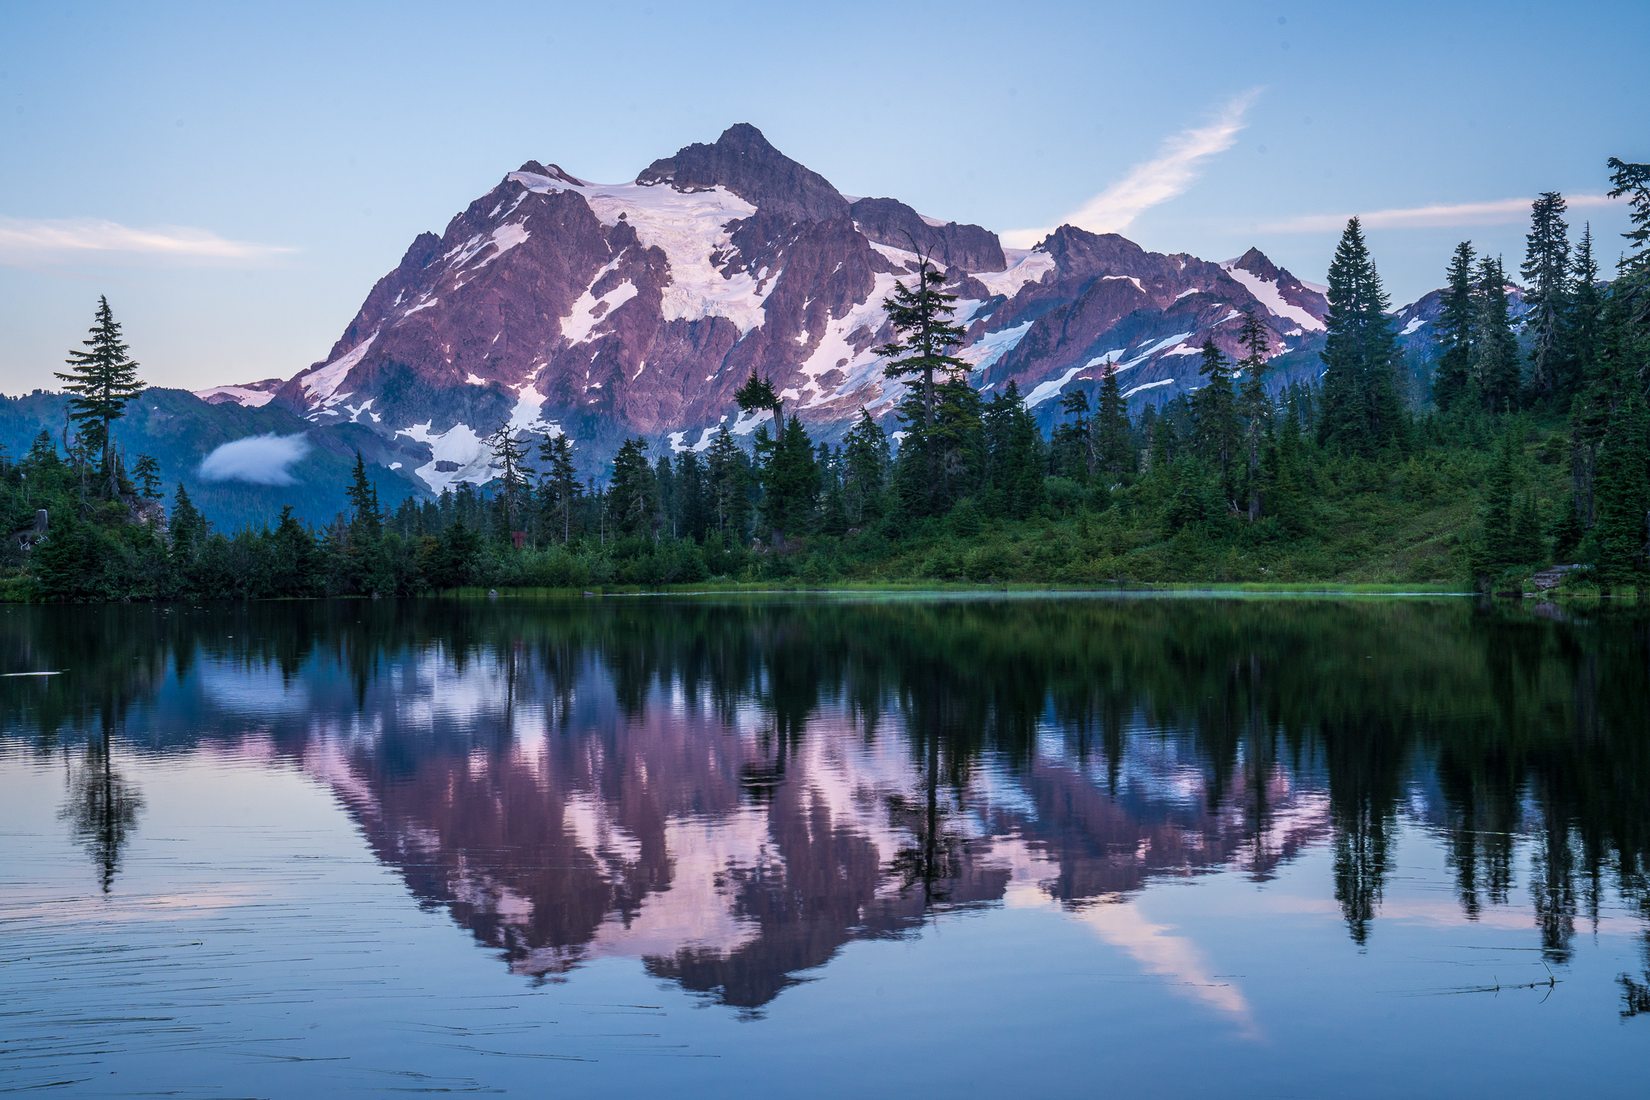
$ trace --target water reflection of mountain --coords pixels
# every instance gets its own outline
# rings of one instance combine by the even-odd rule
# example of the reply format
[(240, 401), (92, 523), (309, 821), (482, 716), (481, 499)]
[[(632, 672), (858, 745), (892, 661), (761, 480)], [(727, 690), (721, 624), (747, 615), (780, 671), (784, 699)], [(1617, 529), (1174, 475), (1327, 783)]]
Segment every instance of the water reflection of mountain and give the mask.
[(1427, 823), (1448, 847), (1465, 917), (1509, 901), (1514, 837), (1537, 833), (1533, 922), (1550, 957), (1563, 962), (1577, 920), (1605, 877), (1642, 899), (1650, 840), (1650, 755), (1641, 728), (1650, 686), (1644, 621), (1552, 622), (1449, 605), (1119, 602), (726, 604), (607, 601), (549, 605), (343, 604), (208, 611), (125, 609), (9, 615), (0, 629), (0, 656), (84, 670), (0, 698), (5, 727), (47, 744), (117, 723), (124, 738), (163, 752), (206, 740), (246, 739), (294, 761), (338, 792), (380, 859), (523, 974), (547, 977), (610, 954), (642, 958), (653, 972), (736, 1005), (756, 1009), (853, 939), (907, 935), (934, 906), (1056, 903), (1105, 927), (1109, 905), (1162, 879), (1233, 866), (1262, 879), (1308, 844), (1331, 846), (1337, 900), (1356, 940), (1377, 924), (1396, 815)]

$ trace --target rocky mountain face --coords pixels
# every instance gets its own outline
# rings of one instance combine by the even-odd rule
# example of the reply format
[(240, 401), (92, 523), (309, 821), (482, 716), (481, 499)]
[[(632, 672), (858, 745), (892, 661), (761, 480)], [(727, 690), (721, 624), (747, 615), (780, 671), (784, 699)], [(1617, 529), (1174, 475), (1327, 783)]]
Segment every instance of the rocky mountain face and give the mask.
[(1133, 405), (1163, 400), (1198, 384), (1198, 348), (1206, 338), (1234, 354), (1242, 312), (1252, 309), (1266, 327), (1272, 352), (1291, 363), (1324, 327), (1325, 297), (1254, 249), (1227, 263), (1149, 252), (1122, 237), (1063, 226), (1031, 250), (1007, 250), (989, 229), (928, 218), (896, 199), (844, 197), (825, 178), (781, 154), (753, 127), (742, 124), (649, 165), (631, 183), (597, 184), (530, 160), (454, 218), (440, 236), (424, 232), (376, 285), (326, 358), (292, 377), (201, 391), (203, 400), (285, 410), (322, 429), (346, 424), (369, 430), (382, 442), (384, 463), (432, 491), (492, 476), (485, 437), (501, 426), (573, 437), (586, 472), (599, 475), (621, 440), (636, 434), (672, 448), (705, 447), (720, 423), (746, 436), (769, 414), (739, 417), (732, 394), (753, 370), (766, 374), (816, 437), (836, 438), (863, 408), (890, 421), (902, 389), (885, 379), (873, 348), (890, 339), (881, 302), (926, 253), (943, 269), (968, 337), (962, 351), (976, 386), (990, 394), (1014, 382), (1043, 419), (1054, 417), (1062, 391), (1092, 384), (1113, 364)]

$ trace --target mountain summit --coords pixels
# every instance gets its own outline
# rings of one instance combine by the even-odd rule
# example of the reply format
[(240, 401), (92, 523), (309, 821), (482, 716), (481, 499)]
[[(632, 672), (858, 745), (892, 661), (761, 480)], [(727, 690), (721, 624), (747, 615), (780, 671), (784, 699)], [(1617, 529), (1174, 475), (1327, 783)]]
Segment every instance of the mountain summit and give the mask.
[(629, 183), (596, 184), (531, 159), (453, 218), (441, 235), (418, 234), (395, 269), (380, 279), (327, 356), (291, 378), (201, 391), (208, 401), (284, 407), (320, 428), (344, 424), (375, 434), (399, 468), (433, 492), (493, 476), (484, 438), (501, 426), (573, 437), (586, 472), (599, 473), (622, 439), (638, 435), (675, 448), (706, 447), (720, 424), (747, 436), (766, 415), (738, 417), (732, 394), (753, 370), (762, 372), (815, 434), (833, 439), (864, 409), (890, 417), (901, 392), (872, 350), (890, 337), (881, 305), (896, 281), (912, 277), (920, 250), (942, 267), (968, 337), (961, 351), (977, 388), (994, 392), (1014, 382), (1042, 418), (1054, 417), (1062, 391), (1092, 383), (1112, 364), (1133, 403), (1160, 400), (1197, 384), (1197, 351), (1206, 338), (1233, 354), (1243, 312), (1254, 311), (1266, 327), (1273, 354), (1298, 348), (1323, 326), (1324, 297), (1253, 249), (1227, 264), (1147, 251), (1121, 236), (1062, 226), (1031, 250), (1009, 250), (986, 228), (927, 217), (897, 199), (844, 197), (826, 178), (781, 153), (755, 127), (741, 122), (710, 144), (691, 144), (651, 164)]

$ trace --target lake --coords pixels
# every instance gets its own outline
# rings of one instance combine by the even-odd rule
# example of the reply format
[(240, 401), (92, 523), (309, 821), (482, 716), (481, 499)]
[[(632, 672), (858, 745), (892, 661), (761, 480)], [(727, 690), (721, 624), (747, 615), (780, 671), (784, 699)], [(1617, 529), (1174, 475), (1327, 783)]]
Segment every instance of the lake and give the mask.
[(0, 608), (0, 673), (0, 696), (0, 1092), (55, 1085), (70, 1095), (313, 1096), (391, 1091), (590, 1096), (860, 1095), (1643, 1096), (1650, 1043), (1650, 617), (1476, 606), (1470, 599), (1149, 597), (708, 597)]

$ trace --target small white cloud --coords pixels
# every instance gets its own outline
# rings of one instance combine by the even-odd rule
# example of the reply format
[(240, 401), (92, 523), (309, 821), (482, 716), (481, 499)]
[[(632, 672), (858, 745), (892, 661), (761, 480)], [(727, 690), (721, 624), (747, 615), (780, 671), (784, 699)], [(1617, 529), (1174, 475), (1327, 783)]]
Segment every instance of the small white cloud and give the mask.
[(174, 226), (139, 228), (99, 219), (27, 219), (0, 217), (0, 263), (15, 264), (110, 254), (200, 262), (259, 263), (296, 250), (286, 247), (231, 240), (204, 229)]
[[(1358, 216), (1364, 228), (1423, 228), (1486, 225), (1515, 224), (1528, 218), (1534, 197), (1466, 203), (1438, 204), (1370, 211), (1366, 213), (1314, 214), (1285, 219), (1257, 227), (1260, 232), (1290, 233), (1340, 232), (1351, 217)], [(1605, 195), (1565, 195), (1566, 206), (1571, 209), (1604, 207), (1618, 203)]]
[[(1125, 177), (1096, 195), (1062, 221), (1098, 233), (1121, 232), (1148, 209), (1178, 197), (1198, 181), (1204, 161), (1232, 147), (1246, 124), (1246, 115), (1262, 90), (1256, 87), (1227, 101), (1208, 124), (1180, 132), (1165, 141), (1157, 156), (1134, 166)], [(1030, 248), (1050, 232), (1052, 227), (1010, 230), (1000, 235), (1005, 246)]]
[(236, 440), (219, 446), (206, 456), (198, 469), (202, 480), (217, 482), (234, 481), (257, 485), (284, 486), (296, 483), (289, 468), (307, 456), (311, 449), (303, 432), (283, 437), (274, 433)]

